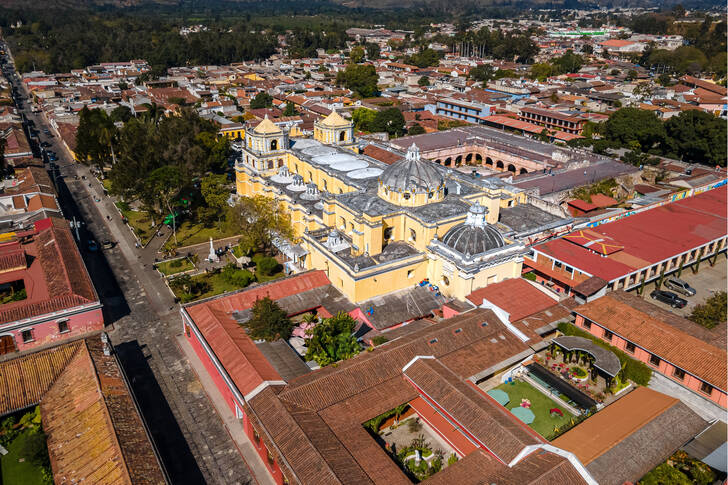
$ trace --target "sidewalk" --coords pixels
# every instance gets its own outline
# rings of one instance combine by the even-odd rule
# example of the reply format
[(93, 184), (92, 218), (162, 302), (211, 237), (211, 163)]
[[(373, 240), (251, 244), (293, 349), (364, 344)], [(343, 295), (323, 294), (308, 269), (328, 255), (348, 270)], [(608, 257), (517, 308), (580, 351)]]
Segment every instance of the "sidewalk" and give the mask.
[(261, 485), (276, 485), (274, 481), (252, 443), (244, 432), (241, 424), (227, 405), (222, 395), (215, 385), (207, 371), (184, 336), (180, 335), (176, 337), (178, 345), (187, 359), (198, 378), (206, 394), (223, 422), (224, 426), (234, 441), (247, 465), (251, 471), (257, 483)]

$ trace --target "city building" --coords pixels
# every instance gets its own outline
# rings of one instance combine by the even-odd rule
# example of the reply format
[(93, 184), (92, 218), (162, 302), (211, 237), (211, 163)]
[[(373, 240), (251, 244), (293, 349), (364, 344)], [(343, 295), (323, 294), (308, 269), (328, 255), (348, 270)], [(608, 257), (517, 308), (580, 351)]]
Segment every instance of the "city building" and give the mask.
[(276, 483), (363, 483), (408, 484), (412, 482), (362, 423), (406, 402), (448, 450), (460, 458), (424, 483), (467, 483), (478, 480), (520, 483), (524, 480), (554, 479), (561, 483), (593, 485), (597, 483), (572, 453), (552, 446), (474, 384), (500, 370), (514, 365), (533, 353), (527, 343), (503, 325), (491, 311), (478, 309), (404, 334), (368, 352), (326, 368), (310, 372), (294, 353), (282, 345), (274, 355), (267, 354), (269, 343), (254, 343), (241, 326), (234, 302), (225, 296), (213, 300), (185, 306), (182, 311), (185, 335), (254, 446)]
[(431, 285), (444, 296), (462, 299), (475, 289), (519, 275), (524, 244), (503, 235), (496, 226), (500, 210), (528, 202), (524, 194), (496, 181), (477, 179), (458, 173), (448, 173), (441, 167), (421, 158), (418, 146), (412, 143), (406, 154), (390, 165), (358, 153), (353, 136), (353, 126), (334, 111), (315, 126), (314, 139), (290, 140), (286, 132), (267, 120), (247, 133), (241, 161), (236, 167), (238, 195), (262, 194), (277, 199), (290, 214), (297, 235), (303, 242), (295, 249), (289, 245), (293, 269), (324, 269), (334, 286), (355, 303), (421, 283)]
[(110, 344), (98, 335), (57, 345), (45, 350), (25, 354), (0, 362), (0, 387), (3, 397), (0, 401), (0, 416), (4, 417), (35, 406), (39, 406), (54, 483), (106, 483), (164, 485), (169, 482), (147, 426), (139, 412), (135, 399), (118, 361), (111, 349)]
[(673, 195), (670, 200), (662, 201), (642, 209), (620, 213), (612, 217), (591, 223), (586, 227), (555, 239), (533, 246), (530, 254), (523, 265), (532, 270), (540, 281), (560, 291), (569, 292), (572, 287), (593, 276), (597, 276), (608, 282), (610, 290), (630, 290), (677, 271), (686, 266), (715, 256), (726, 251), (727, 192), (724, 180), (710, 190), (699, 191), (691, 189)]
[(476, 124), (482, 124), (485, 118), (491, 115), (494, 107), (486, 104), (450, 98), (444, 98), (438, 100), (436, 104), (436, 110), (435, 114)]
[(553, 445), (575, 454), (594, 478), (602, 485), (620, 485), (626, 483), (635, 483), (680, 448), (705, 430), (709, 424), (679, 400), (645, 387), (639, 387), (554, 440)]
[(659, 308), (634, 295), (621, 292), (614, 292), (574, 308), (576, 326), (606, 341), (665, 376), (725, 409), (728, 405), (727, 363), (728, 355), (724, 348), (720, 348), (695, 336), (703, 329), (693, 323), (668, 312), (661, 312)]
[(34, 222), (28, 229), (11, 232), (6, 232), (0, 236), (0, 319), (0, 355), (76, 337), (103, 329), (104, 325), (101, 304), (66, 221), (52, 217)]
[(546, 127), (550, 130), (554, 130), (576, 135), (581, 135), (584, 125), (588, 120), (580, 116), (572, 115), (551, 109), (532, 107), (524, 107), (520, 109), (519, 118), (522, 121), (535, 124)]

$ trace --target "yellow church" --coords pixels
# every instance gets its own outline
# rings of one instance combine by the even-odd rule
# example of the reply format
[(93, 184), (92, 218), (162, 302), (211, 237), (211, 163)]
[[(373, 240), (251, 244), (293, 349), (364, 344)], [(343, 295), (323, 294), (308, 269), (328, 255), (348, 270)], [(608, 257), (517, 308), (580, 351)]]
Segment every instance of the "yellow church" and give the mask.
[(352, 123), (334, 111), (328, 117), (315, 123), (313, 138), (296, 138), (266, 118), (256, 128), (246, 131), (240, 161), (236, 166), (237, 193), (241, 196), (263, 195), (276, 199), (290, 215), (297, 241), (278, 241), (278, 245), (290, 260), (287, 266), (293, 270), (318, 269), (325, 271), (333, 285), (352, 301), (357, 303), (385, 294), (423, 284), (431, 285), (445, 296), (462, 300), (472, 291), (506, 279), (520, 276), (525, 245), (504, 236), (497, 226), (499, 209), (525, 203), (527, 194), (509, 185), (449, 170), (421, 158), (419, 148), (413, 144), (406, 153), (397, 152), (401, 158), (389, 165), (360, 153)]

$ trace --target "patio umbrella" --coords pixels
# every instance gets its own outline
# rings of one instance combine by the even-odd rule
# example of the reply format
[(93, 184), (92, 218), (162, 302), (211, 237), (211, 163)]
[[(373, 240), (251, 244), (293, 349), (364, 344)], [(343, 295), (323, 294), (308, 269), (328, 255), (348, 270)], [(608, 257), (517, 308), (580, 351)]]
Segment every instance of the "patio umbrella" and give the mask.
[(509, 395), (505, 392), (499, 389), (493, 389), (488, 391), (487, 390), (487, 394), (494, 399), (500, 404), (504, 406), (509, 403), (510, 399)]
[(514, 415), (526, 424), (531, 424), (535, 419), (535, 415), (530, 409), (522, 407), (516, 407), (511, 410), (512, 414)]

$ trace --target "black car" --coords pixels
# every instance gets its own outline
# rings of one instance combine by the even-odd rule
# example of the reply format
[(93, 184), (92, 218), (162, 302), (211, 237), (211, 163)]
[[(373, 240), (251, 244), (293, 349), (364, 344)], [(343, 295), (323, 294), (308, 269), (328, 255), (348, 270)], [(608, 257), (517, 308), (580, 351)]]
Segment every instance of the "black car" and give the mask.
[(652, 299), (658, 300), (671, 306), (674, 308), (684, 308), (687, 304), (687, 300), (680, 297), (675, 293), (670, 291), (660, 290), (654, 290), (650, 295)]

